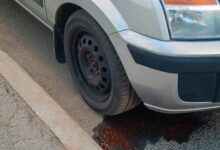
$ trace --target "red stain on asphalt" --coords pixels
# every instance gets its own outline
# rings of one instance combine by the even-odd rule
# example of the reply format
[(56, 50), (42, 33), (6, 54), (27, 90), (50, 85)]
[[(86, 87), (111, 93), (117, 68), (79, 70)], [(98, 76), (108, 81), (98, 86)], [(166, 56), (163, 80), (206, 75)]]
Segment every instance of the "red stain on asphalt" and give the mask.
[(195, 128), (198, 125), (196, 124), (188, 124), (187, 122), (183, 121), (179, 121), (175, 122), (169, 126), (167, 127), (166, 131), (163, 136), (166, 141), (169, 141), (177, 139), (178, 142), (180, 143), (187, 142), (189, 138), (189, 136)]
[(197, 116), (193, 114), (175, 115), (167, 115), (159, 113), (154, 112), (147, 109), (143, 106), (140, 107), (132, 111), (128, 112), (124, 114), (113, 117), (106, 117), (102, 123), (95, 129), (94, 128), (95, 133), (94, 138), (104, 150), (127, 150), (140, 149), (144, 149), (144, 146), (148, 143), (154, 144), (158, 142), (162, 138), (168, 142), (174, 140), (180, 144), (188, 141), (190, 136), (194, 131), (200, 127), (205, 124), (205, 121), (201, 121)]
[(121, 131), (118, 130), (116, 126), (115, 128), (114, 125), (110, 126), (106, 125), (108, 126), (102, 127), (100, 131), (100, 135), (98, 136), (98, 140), (100, 144), (100, 145), (104, 150), (108, 150), (114, 147), (117, 147), (119, 149), (129, 149), (129, 144), (127, 140), (126, 134)]

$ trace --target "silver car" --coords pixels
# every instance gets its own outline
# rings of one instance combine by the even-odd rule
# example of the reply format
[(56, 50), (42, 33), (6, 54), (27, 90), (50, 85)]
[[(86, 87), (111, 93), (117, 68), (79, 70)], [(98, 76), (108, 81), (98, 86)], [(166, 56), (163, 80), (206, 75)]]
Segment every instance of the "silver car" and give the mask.
[(68, 63), (74, 80), (81, 94), (90, 107), (99, 113), (106, 115), (116, 115), (125, 112), (134, 108), (142, 102), (149, 108), (164, 113), (181, 113), (220, 108), (220, 6), (218, 0), (14, 0), (54, 32), (54, 48), (58, 62), (63, 63)]

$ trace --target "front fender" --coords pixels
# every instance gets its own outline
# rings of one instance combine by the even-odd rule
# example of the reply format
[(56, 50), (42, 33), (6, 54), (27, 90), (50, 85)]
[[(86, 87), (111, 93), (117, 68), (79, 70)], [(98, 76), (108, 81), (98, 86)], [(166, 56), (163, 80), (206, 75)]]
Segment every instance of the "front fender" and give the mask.
[(110, 0), (61, 0), (45, 0), (45, 3), (47, 11), (47, 15), (50, 23), (54, 25), (55, 25), (56, 19), (56, 13), (59, 8), (63, 5), (67, 3), (71, 3), (76, 5), (80, 7), (86, 11), (100, 24), (107, 34), (111, 34), (116, 32), (128, 29), (127, 23), (125, 21), (117, 9), (114, 5)]
[(169, 33), (167, 27), (165, 16), (161, 5), (159, 0), (138, 0), (140, 1), (134, 0), (61, 0), (45, 0), (48, 18), (51, 24), (55, 25), (56, 15), (57, 10), (63, 5), (67, 3), (71, 3), (77, 5), (82, 8), (90, 14), (98, 22), (108, 35), (117, 32), (129, 29), (144, 35), (154, 38), (164, 40), (169, 40)]

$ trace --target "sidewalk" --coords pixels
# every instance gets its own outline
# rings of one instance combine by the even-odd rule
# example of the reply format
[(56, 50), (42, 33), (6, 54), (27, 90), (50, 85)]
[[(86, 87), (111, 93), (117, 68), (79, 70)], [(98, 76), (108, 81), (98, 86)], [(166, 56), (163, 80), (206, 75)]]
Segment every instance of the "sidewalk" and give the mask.
[[(67, 150), (99, 150), (100, 148), (91, 137), (87, 134), (85, 130), (82, 129), (74, 119), (70, 117), (62, 107), (58, 105), (52, 97), (36, 82), (11, 58), (4, 52), (0, 51), (0, 74), (5, 78), (4, 83), (9, 83), (16, 93), (11, 94), (15, 96), (18, 94), (31, 109), (40, 119), (54, 134), (60, 141)], [(30, 132), (25, 128), (21, 130), (25, 126), (25, 122), (22, 119), (20, 127), (21, 128), (15, 129), (19, 136), (20, 135), (25, 134), (29, 134), (35, 130), (32, 130)], [(2, 130), (0, 133), (3, 137), (8, 136), (14, 137), (14, 134), (10, 135), (7, 130), (1, 127)], [(14, 110), (0, 104), (0, 108), (8, 115), (7, 110)], [(23, 118), (19, 113), (15, 111), (11, 116), (8, 117), (12, 119), (16, 116)], [(30, 149), (41, 150), (33, 144)], [(21, 139), (21, 145), (26, 145), (26, 141)], [(28, 120), (32, 120), (28, 113), (22, 113), (27, 115)], [(10, 139), (4, 138), (6, 142), (14, 142)], [(4, 93), (1, 101), (7, 101), (6, 96), (4, 98)], [(10, 90), (3, 90), (7, 92), (5, 93), (10, 93)], [(39, 141), (35, 140), (36, 144), (40, 144)], [(7, 126), (7, 121), (3, 126)], [(3, 131), (7, 133), (2, 134)], [(17, 141), (15, 139), (15, 144)], [(54, 147), (59, 149), (59, 147)], [(0, 95), (1, 97), (1, 90)], [(0, 144), (1, 147), (1, 141)]]
[(21, 97), (19, 97), (17, 93), (11, 88), (6, 80), (0, 75), (0, 149), (3, 150), (64, 150), (65, 148), (53, 133), (48, 128), (24, 102)]

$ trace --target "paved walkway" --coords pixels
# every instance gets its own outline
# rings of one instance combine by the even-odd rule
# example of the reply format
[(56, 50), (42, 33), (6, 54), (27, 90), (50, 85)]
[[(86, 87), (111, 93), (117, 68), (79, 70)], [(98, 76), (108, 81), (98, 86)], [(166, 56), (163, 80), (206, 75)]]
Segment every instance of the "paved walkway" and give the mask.
[(0, 75), (0, 149), (3, 150), (64, 150), (64, 147), (56, 137), (48, 128), (32, 111), (16, 93), (9, 85), (5, 79)]

